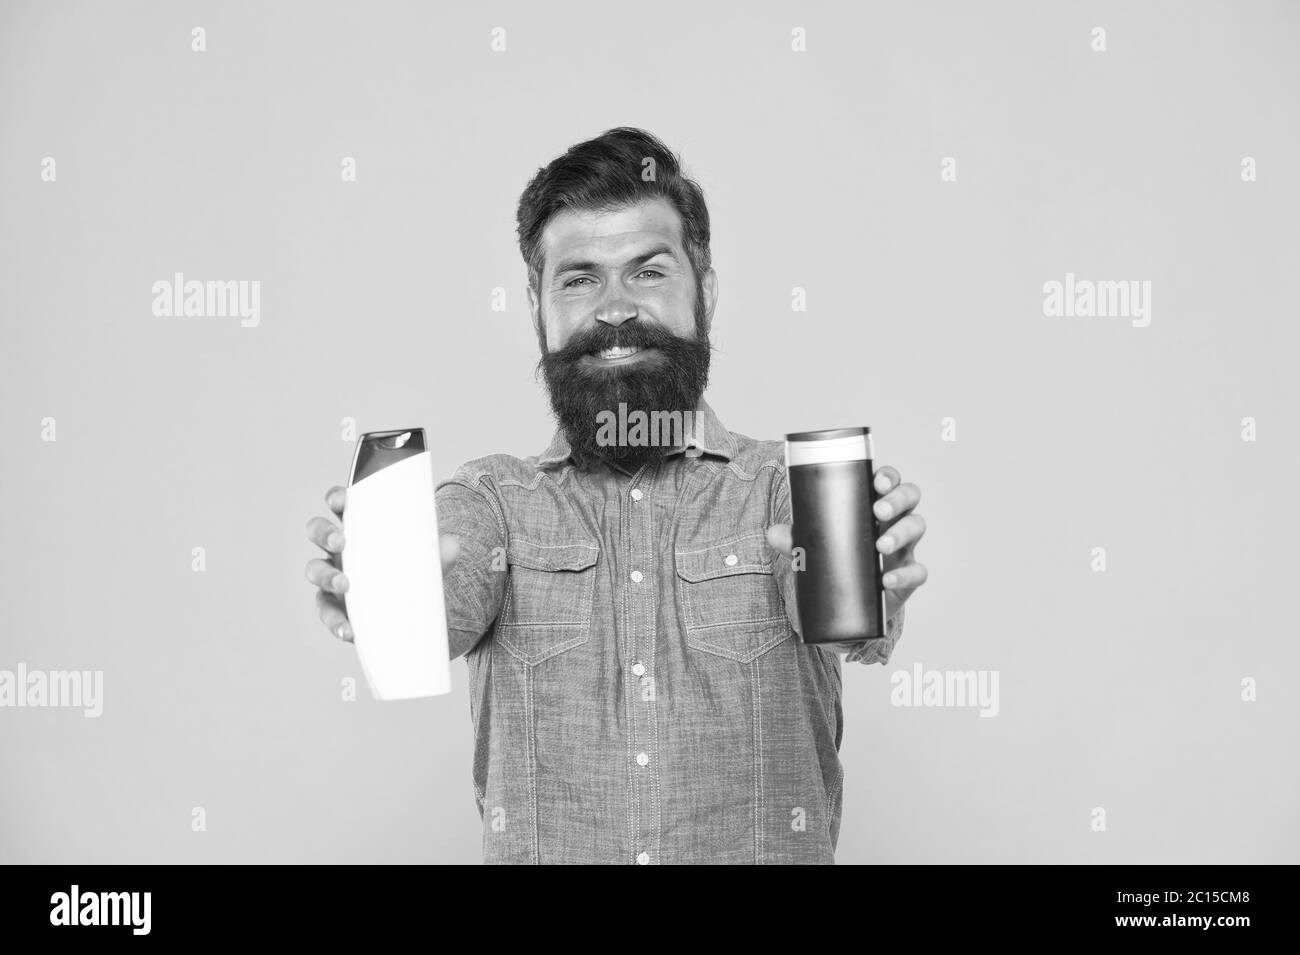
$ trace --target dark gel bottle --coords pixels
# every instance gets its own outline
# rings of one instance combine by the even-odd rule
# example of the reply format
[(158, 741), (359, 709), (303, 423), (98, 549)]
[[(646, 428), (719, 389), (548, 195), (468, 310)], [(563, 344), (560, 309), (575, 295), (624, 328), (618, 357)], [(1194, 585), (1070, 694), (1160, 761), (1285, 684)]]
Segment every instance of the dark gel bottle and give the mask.
[(870, 428), (861, 427), (786, 434), (786, 459), (792, 511), (792, 539), (798, 568), (801, 547), (804, 569), (795, 572), (796, 596), (804, 643), (817, 644), (853, 644), (885, 636), (884, 623), (881, 554), (876, 550), (877, 526), (874, 514), (875, 495)]

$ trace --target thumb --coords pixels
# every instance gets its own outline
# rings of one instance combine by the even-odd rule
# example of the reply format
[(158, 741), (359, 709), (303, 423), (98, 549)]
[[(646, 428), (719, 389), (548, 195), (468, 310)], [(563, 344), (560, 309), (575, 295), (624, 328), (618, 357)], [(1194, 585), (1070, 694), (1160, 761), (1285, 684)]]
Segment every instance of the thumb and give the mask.
[(787, 558), (791, 558), (793, 549), (791, 524), (781, 523), (770, 526), (766, 532), (767, 542)]
[(453, 534), (440, 534), (440, 553), (442, 570), (446, 571), (453, 565), (460, 555), (461, 545), (459, 537)]

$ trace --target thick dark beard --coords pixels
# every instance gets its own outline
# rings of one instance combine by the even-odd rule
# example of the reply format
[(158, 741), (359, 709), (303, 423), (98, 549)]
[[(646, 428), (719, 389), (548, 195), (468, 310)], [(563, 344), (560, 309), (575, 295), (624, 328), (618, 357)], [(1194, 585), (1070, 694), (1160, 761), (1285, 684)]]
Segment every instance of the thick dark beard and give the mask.
[[(620, 403), (625, 404), (627, 416), (639, 410), (648, 417), (651, 412), (694, 412), (707, 385), (711, 351), (702, 305), (702, 289), (696, 289), (696, 338), (680, 338), (660, 326), (634, 318), (615, 328), (602, 323), (568, 341), (563, 349), (545, 352), (538, 364), (545, 378), (553, 413), (570, 444), (575, 465), (584, 472), (603, 464), (618, 467), (630, 472), (659, 459), (668, 449), (661, 445), (599, 444), (600, 412), (619, 416)], [(580, 361), (591, 352), (622, 345), (657, 349), (659, 354), (630, 365), (601, 368)]]

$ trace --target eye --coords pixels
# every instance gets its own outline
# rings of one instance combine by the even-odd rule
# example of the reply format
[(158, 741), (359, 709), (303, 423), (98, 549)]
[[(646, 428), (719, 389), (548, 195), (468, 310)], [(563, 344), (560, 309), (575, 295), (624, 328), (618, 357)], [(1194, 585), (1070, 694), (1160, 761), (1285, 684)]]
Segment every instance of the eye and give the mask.
[(565, 282), (564, 287), (566, 288), (574, 286), (577, 282), (584, 281), (591, 281), (588, 277), (584, 276), (580, 276)]
[(655, 276), (660, 277), (664, 277), (663, 273), (656, 269), (652, 268), (647, 268), (638, 273), (638, 275), (643, 275), (649, 273)]

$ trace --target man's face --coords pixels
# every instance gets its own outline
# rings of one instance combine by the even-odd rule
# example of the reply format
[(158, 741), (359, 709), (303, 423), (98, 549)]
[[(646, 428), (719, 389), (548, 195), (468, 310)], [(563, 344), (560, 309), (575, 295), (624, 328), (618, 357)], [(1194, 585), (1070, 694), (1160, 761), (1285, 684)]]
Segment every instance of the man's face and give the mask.
[(664, 451), (655, 447), (613, 447), (597, 445), (598, 412), (607, 411), (617, 415), (620, 402), (630, 411), (693, 411), (707, 383), (709, 348), (708, 333), (717, 299), (717, 279), (712, 269), (697, 281), (681, 240), (680, 218), (669, 202), (654, 200), (608, 212), (570, 211), (555, 216), (542, 232), (543, 270), (537, 293), (529, 289), (530, 305), (543, 353), (541, 362), (554, 411), (582, 467), (598, 459), (632, 468), (655, 458)]

